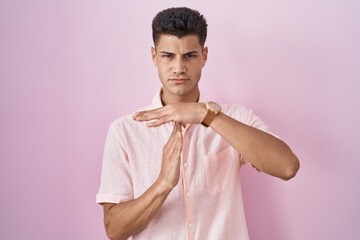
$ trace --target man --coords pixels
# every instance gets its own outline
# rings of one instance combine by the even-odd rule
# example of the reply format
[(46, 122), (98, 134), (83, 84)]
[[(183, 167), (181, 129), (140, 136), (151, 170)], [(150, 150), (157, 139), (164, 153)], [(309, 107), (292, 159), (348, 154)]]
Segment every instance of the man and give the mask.
[(258, 170), (285, 180), (294, 177), (299, 168), (299, 162), (297, 158), (283, 141), (266, 132), (266, 125), (249, 110), (240, 105), (222, 105), (212, 102), (204, 103), (200, 98), (198, 83), (208, 55), (208, 48), (204, 47), (207, 33), (207, 23), (203, 16), (197, 11), (186, 8), (170, 8), (157, 13), (152, 23), (154, 46), (151, 50), (154, 64), (157, 69), (162, 86), (161, 90), (155, 96), (151, 105), (136, 113), (117, 120), (110, 125), (104, 153), (101, 184), (96, 202), (103, 204), (106, 233), (110, 239), (127, 239), (131, 236), (135, 239), (248, 239), (240, 186), (240, 166), (248, 162)]

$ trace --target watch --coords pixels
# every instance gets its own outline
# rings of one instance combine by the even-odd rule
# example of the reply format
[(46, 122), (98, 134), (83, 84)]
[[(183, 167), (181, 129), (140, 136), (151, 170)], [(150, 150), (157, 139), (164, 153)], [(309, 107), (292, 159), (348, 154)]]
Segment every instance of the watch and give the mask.
[(222, 110), (220, 105), (217, 103), (212, 101), (208, 101), (205, 106), (207, 110), (207, 114), (206, 115), (202, 121), (201, 124), (206, 127), (209, 127), (216, 115), (218, 115), (221, 111)]

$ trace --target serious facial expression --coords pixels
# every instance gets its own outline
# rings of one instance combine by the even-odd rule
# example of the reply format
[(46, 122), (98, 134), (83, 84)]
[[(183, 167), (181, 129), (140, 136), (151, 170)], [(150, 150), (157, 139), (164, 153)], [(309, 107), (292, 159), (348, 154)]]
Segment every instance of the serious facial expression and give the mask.
[(194, 35), (189, 35), (179, 38), (172, 35), (161, 35), (159, 40), (155, 48), (152, 48), (152, 56), (154, 64), (157, 67), (159, 76), (163, 86), (163, 94), (170, 96), (187, 97), (198, 94), (198, 83), (201, 77), (201, 72), (206, 62), (208, 50), (200, 45), (198, 36)]

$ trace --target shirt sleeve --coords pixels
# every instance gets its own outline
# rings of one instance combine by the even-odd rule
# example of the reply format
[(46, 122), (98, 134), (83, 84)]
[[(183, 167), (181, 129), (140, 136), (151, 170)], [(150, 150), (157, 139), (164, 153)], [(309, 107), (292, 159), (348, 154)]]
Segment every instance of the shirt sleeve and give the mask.
[(118, 203), (126, 201), (133, 199), (133, 187), (129, 161), (125, 150), (124, 143), (121, 139), (119, 129), (116, 123), (112, 123), (109, 128), (105, 143), (103, 157), (101, 175), (101, 181), (99, 190), (96, 199), (96, 203)]
[[(239, 121), (245, 124), (270, 134), (278, 138), (277, 136), (272, 133), (268, 130), (268, 126), (257, 116), (253, 113), (253, 111), (241, 105), (227, 105), (225, 108), (227, 109), (226, 113), (230, 116)], [(248, 163), (240, 154), (240, 157), (241, 165)]]
[(262, 120), (253, 113), (253, 111), (241, 105), (225, 105), (226, 113), (227, 114), (237, 120), (245, 124), (261, 130), (267, 132), (268, 132), (268, 128)]

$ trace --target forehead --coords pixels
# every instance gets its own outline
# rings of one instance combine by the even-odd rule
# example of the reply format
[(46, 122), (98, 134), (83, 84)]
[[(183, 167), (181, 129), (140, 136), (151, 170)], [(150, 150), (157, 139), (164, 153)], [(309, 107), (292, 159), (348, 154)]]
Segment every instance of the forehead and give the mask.
[(195, 50), (200, 51), (202, 48), (199, 42), (199, 39), (197, 35), (187, 35), (180, 38), (176, 36), (172, 35), (161, 35), (157, 44), (156, 47), (159, 51), (178, 52), (184, 53), (185, 52), (193, 51)]

